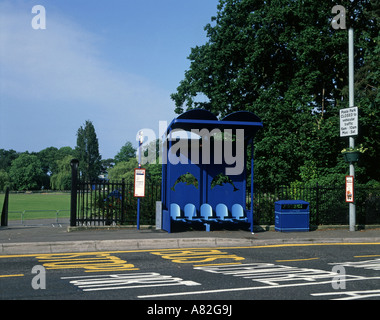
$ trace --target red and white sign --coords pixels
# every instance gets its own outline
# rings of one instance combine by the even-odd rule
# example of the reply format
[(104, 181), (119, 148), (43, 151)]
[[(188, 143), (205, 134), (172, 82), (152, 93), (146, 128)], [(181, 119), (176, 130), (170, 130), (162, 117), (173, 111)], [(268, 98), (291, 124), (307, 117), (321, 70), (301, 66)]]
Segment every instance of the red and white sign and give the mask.
[(145, 197), (145, 185), (146, 169), (136, 168), (134, 173), (134, 196), (137, 197)]
[(346, 202), (351, 203), (355, 202), (354, 201), (354, 177), (352, 176), (346, 176), (346, 186), (345, 190), (346, 196), (345, 194), (346, 200)]

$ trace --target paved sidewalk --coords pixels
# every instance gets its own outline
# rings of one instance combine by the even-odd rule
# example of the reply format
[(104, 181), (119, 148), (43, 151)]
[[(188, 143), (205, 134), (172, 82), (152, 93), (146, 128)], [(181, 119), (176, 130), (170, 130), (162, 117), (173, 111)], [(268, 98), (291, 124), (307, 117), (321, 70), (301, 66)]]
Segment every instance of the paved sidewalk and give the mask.
[(47, 253), (99, 251), (146, 250), (152, 249), (209, 247), (253, 246), (287, 244), (318, 243), (380, 243), (380, 228), (351, 232), (347, 228), (329, 229), (324, 229), (307, 232), (288, 232), (264, 231), (252, 233), (248, 231), (238, 230), (221, 230), (208, 232), (202, 231), (189, 231), (170, 233), (164, 231), (152, 229), (120, 228), (105, 228), (86, 230), (80, 230), (68, 232), (69, 221), (63, 221), (58, 225), (51, 221), (43, 221), (42, 226), (35, 222), (33, 226), (25, 226), (18, 223), (10, 223), (8, 227), (0, 227), (0, 255)]

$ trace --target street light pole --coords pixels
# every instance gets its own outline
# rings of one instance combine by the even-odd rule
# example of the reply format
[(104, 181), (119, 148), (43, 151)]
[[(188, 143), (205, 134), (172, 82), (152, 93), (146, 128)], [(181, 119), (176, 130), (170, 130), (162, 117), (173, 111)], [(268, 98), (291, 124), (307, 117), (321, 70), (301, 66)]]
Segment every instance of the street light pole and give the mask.
[[(141, 166), (141, 148), (143, 141), (144, 136), (143, 135), (143, 131), (139, 131), (139, 137), (138, 154), (138, 167), (140, 170)], [(137, 200), (137, 230), (140, 230), (140, 197), (138, 197)]]
[[(350, 27), (348, 33), (348, 42), (349, 64), (349, 107), (354, 109), (354, 32), (352, 27)], [(332, 13), (337, 14), (333, 18), (331, 22), (333, 29), (337, 30), (342, 29), (346, 29), (346, 11), (344, 7), (340, 5), (335, 5), (332, 9)], [(356, 211), (355, 202), (351, 202), (353, 203), (349, 203), (349, 231), (355, 231), (356, 219)], [(351, 161), (349, 165), (349, 171), (350, 175), (354, 180), (355, 172), (354, 163)], [(355, 148), (355, 141), (352, 135), (349, 138), (349, 147), (353, 149)]]
[[(354, 107), (354, 33), (353, 28), (349, 28), (348, 35), (348, 39), (349, 49), (348, 47), (349, 55), (349, 107)], [(349, 203), (349, 231), (355, 231), (356, 219), (356, 209), (355, 202), (351, 202), (353, 203)], [(355, 170), (354, 163), (350, 161), (349, 170), (351, 176), (355, 177)], [(350, 136), (349, 139), (349, 148), (355, 148), (355, 142), (354, 137)]]

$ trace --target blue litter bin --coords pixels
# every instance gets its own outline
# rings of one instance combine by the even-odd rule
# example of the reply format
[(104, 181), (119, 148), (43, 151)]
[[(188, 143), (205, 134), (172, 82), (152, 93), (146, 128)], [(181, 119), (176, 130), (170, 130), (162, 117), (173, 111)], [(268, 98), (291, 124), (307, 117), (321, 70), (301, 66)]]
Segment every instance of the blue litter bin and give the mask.
[(309, 231), (309, 214), (310, 216), (309, 203), (302, 200), (282, 200), (275, 202), (275, 230), (283, 232), (300, 231)]

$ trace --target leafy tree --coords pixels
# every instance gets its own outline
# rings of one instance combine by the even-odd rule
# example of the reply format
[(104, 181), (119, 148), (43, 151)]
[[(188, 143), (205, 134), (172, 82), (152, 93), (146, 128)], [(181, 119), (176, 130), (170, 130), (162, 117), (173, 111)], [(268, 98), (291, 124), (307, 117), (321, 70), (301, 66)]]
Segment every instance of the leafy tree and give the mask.
[[(234, 111), (243, 110), (254, 112), (263, 120), (264, 128), (257, 134), (255, 146), (255, 181), (261, 185), (288, 183), (305, 178), (312, 172), (311, 178), (345, 173), (348, 168), (343, 162), (340, 151), (348, 142), (339, 137), (339, 108), (348, 107), (347, 83), (348, 74), (347, 31), (333, 29), (330, 23), (333, 16), (331, 9), (334, 4), (330, 1), (300, 0), (275, 0), (269, 1), (247, 0), (220, 0), (217, 13), (205, 27), (208, 39), (206, 44), (192, 48), (189, 57), (191, 64), (175, 93), (171, 95), (178, 113), (194, 108), (204, 108), (222, 117)], [(368, 136), (359, 138), (372, 145), (366, 161), (360, 165), (366, 167), (367, 178), (379, 172), (378, 166), (369, 168), (368, 163), (374, 163), (380, 144), (368, 140), (370, 130), (378, 133), (379, 114), (375, 106), (379, 98), (378, 68), (379, 44), (379, 1), (367, 0), (350, 1), (342, 0), (339, 4), (343, 5), (348, 13), (347, 25), (354, 27), (356, 51), (355, 67), (361, 80), (366, 79), (365, 88), (360, 91), (360, 102), (370, 98), (373, 104), (359, 103), (361, 132)]]
[[(138, 167), (138, 163), (136, 158), (131, 158), (127, 161), (119, 162), (112, 168), (108, 171), (108, 177), (110, 181), (121, 181), (123, 178), (127, 184), (134, 184), (134, 169)], [(161, 180), (162, 164), (146, 164), (141, 167), (146, 168), (146, 183), (161, 184)]]
[(12, 161), (16, 159), (19, 155), (19, 153), (14, 150), (10, 149), (11, 150), (0, 149), (0, 170), (2, 169), (8, 172), (11, 166)]
[(74, 152), (72, 148), (67, 146), (68, 147), (63, 147), (59, 149), (55, 147), (52, 146), (44, 149), (40, 151), (36, 154), (38, 157), (42, 165), (42, 169), (45, 174), (49, 176), (50, 176), (55, 173), (57, 173), (58, 168), (57, 165), (57, 160), (61, 160), (67, 156), (69, 155), (72, 156), (74, 155)]
[(102, 159), (101, 162), (101, 174), (107, 174), (109, 170), (110, 169), (114, 166), (115, 162), (114, 163), (114, 159), (110, 158), (106, 159)]
[(9, 188), (10, 184), (10, 180), (9, 175), (4, 169), (0, 169), (0, 191), (5, 191), (8, 186)]
[(56, 161), (58, 150), (56, 147), (49, 147), (42, 150), (37, 153), (33, 153), (37, 156), (41, 163), (41, 168), (44, 174), (43, 180), (42, 183), (44, 186), (50, 186), (50, 178), (53, 172), (56, 171)]
[(51, 175), (55, 170), (56, 172), (56, 164), (58, 149), (55, 147), (49, 147), (42, 150), (36, 154), (38, 157), (40, 161), (42, 166), (41, 168), (46, 175)]
[(110, 169), (108, 173), (108, 177), (110, 181), (120, 181), (125, 178), (125, 182), (133, 184), (134, 182), (134, 169), (138, 167), (138, 164), (136, 158), (131, 158), (127, 161), (122, 161), (117, 163), (114, 167)]
[(51, 188), (55, 190), (70, 190), (71, 188), (71, 167), (70, 163), (73, 157), (69, 155), (68, 155), (63, 158), (64, 159), (58, 160), (56, 160), (56, 164), (57, 168), (56, 173), (54, 173), (51, 177), (50, 181), (51, 185)]
[(378, 1), (377, 11), (373, 13), (377, 20), (377, 25), (378, 35), (373, 40), (372, 44), (366, 48), (363, 60), (363, 66), (355, 73), (355, 83), (356, 91), (355, 102), (359, 109), (359, 136), (357, 144), (362, 143), (368, 150), (362, 155), (357, 166), (361, 169), (357, 176), (362, 180), (370, 180), (376, 178), (379, 180), (380, 174), (380, 167), (378, 161), (380, 150), (380, 107), (380, 40), (380, 6)]
[(156, 164), (161, 163), (160, 158), (160, 145), (162, 144), (162, 140), (160, 139), (155, 139), (155, 140), (148, 142), (150, 143), (144, 144), (141, 147), (142, 164), (147, 163), (152, 164)]
[(119, 152), (115, 157), (115, 164), (116, 164), (123, 161), (126, 162), (130, 160), (131, 158), (135, 158), (136, 156), (136, 150), (133, 146), (131, 142), (127, 141), (124, 146), (122, 146)]
[(91, 121), (87, 120), (84, 127), (80, 127), (77, 132), (77, 145), (75, 149), (75, 154), (79, 161), (79, 169), (81, 173), (83, 179), (88, 181), (93, 180), (97, 178), (101, 171), (101, 156), (99, 152), (99, 146), (97, 137), (94, 126)]
[(14, 189), (19, 190), (34, 190), (38, 189), (42, 186), (42, 182), (44, 174), (41, 168), (41, 163), (37, 156), (26, 153), (23, 153), (16, 159), (12, 161), (12, 164), (10, 169), (9, 176), (12, 182)]
[(55, 160), (58, 160), (62, 159), (68, 155), (73, 156), (74, 154), (74, 150), (69, 146), (64, 146), (66, 147), (62, 147), (58, 150), (57, 155), (58, 159)]
[(162, 174), (162, 164), (154, 163), (156, 164), (147, 164), (143, 166), (146, 168), (147, 182), (157, 185), (157, 184), (161, 184)]

